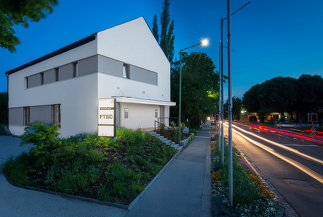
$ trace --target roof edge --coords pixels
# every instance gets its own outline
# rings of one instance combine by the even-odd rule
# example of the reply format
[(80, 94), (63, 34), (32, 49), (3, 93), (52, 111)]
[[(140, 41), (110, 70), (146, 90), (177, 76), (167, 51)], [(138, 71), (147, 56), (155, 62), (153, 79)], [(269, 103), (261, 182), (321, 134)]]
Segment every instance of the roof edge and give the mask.
[(9, 75), (15, 72), (19, 71), (28, 67), (36, 64), (50, 58), (66, 52), (80, 46), (92, 41), (96, 39), (97, 32), (89, 36), (75, 42), (59, 49), (34, 60), (24, 64), (20, 66), (5, 72), (5, 74)]

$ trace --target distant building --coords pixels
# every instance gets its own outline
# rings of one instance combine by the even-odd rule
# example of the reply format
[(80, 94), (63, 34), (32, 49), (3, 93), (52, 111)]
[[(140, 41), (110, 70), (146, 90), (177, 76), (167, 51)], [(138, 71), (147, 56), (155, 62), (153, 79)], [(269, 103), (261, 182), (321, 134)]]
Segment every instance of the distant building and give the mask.
[(117, 104), (116, 118), (118, 127), (123, 127), (135, 129), (139, 128), (147, 130), (153, 128), (156, 120), (162, 120), (168, 126), (169, 107), (176, 104), (170, 101), (170, 64), (159, 45), (155, 39), (143, 17), (125, 23), (96, 33), (37, 59), (7, 72), (8, 80), (9, 108), (9, 128), (13, 135), (22, 135), (27, 124), (38, 121), (50, 124), (55, 123), (59, 124), (61, 136), (66, 137), (81, 133), (96, 133), (98, 122), (98, 98), (116, 98)]

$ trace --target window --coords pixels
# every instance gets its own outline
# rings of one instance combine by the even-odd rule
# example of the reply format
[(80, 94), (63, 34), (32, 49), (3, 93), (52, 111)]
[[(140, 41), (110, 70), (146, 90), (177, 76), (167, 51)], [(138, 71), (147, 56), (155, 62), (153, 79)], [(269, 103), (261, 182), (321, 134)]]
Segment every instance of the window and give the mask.
[(74, 62), (73, 65), (73, 77), (77, 77), (78, 75), (78, 62)]
[(23, 110), (24, 124), (26, 126), (28, 126), (30, 123), (30, 107), (24, 107)]
[(55, 104), (53, 105), (52, 106), (52, 122), (53, 124), (57, 124), (59, 128), (61, 125), (61, 117), (60, 108), (60, 104)]
[(127, 119), (128, 119), (128, 108), (125, 108), (124, 111), (124, 118)]
[(129, 64), (123, 64), (123, 77), (129, 79), (130, 79), (130, 68)]
[(59, 79), (59, 68), (55, 68), (55, 81), (58, 81)]
[(155, 118), (158, 118), (158, 109), (155, 109)]

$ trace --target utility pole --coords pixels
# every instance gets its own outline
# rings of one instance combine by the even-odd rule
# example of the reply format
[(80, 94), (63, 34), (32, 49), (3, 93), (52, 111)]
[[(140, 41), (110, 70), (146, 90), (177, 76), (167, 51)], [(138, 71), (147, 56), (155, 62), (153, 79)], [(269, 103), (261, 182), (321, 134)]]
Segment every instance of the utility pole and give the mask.
[(223, 47), (224, 49), (223, 42), (223, 29), (224, 19), (222, 18), (220, 19), (221, 27), (220, 46), (220, 82), (219, 89), (220, 93), (219, 114), (220, 130), (219, 134), (220, 140), (219, 138), (220, 143), (221, 153), (221, 163), (223, 167), (224, 165), (224, 129), (223, 125), (224, 119), (224, 112), (223, 93), (223, 51)]
[(228, 126), (228, 138), (229, 158), (229, 175), (228, 173), (229, 181), (229, 202), (230, 206), (233, 206), (233, 170), (232, 149), (232, 88), (231, 73), (232, 75), (231, 66), (231, 1), (227, 0), (227, 33), (228, 53)]

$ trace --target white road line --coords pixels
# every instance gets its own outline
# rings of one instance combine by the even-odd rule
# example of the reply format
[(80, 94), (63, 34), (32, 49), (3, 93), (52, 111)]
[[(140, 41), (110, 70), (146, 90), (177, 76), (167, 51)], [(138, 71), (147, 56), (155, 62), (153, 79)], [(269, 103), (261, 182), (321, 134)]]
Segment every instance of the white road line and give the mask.
[(233, 133), (234, 132), (238, 134), (250, 142), (254, 144), (272, 154), (288, 163), (297, 168), (308, 175), (321, 183), (323, 183), (323, 176), (310, 169), (302, 164), (284, 156), (283, 155), (278, 153), (274, 150), (254, 140), (253, 140), (239, 132), (233, 129)]
[(303, 144), (283, 144), (281, 145), (290, 146), (297, 146), (308, 147), (306, 146), (314, 147), (318, 147), (320, 146), (314, 145), (309, 145), (305, 144), (307, 145)]
[[(300, 156), (316, 162), (322, 164), (323, 164), (323, 161), (314, 157), (308, 155), (301, 152), (297, 150), (284, 145), (279, 143), (275, 142), (272, 141), (262, 137), (256, 134), (252, 133), (234, 125), (231, 125), (234, 127), (248, 134), (258, 138), (264, 141), (281, 148), (294, 153)], [(228, 126), (227, 124), (224, 125)]]

